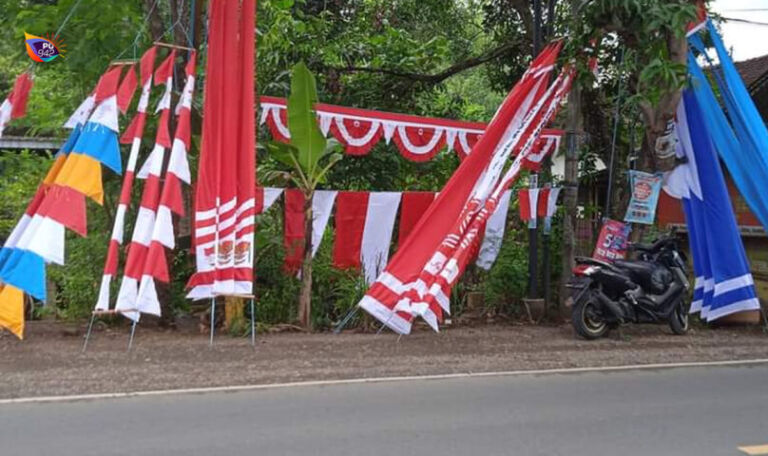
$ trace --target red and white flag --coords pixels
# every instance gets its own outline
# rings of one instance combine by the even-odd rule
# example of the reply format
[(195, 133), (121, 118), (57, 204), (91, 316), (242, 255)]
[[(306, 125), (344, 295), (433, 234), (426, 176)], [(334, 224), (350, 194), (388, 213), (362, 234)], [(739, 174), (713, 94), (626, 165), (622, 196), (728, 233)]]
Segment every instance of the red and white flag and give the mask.
[(142, 309), (160, 309), (154, 280), (157, 279), (165, 283), (171, 282), (164, 248), (173, 249), (175, 245), (172, 212), (180, 216), (184, 214), (184, 209), (181, 183), (190, 184), (191, 178), (187, 154), (190, 145), (191, 133), (191, 111), (195, 80), (196, 62), (196, 53), (192, 51), (186, 66), (186, 82), (181, 97), (178, 101), (175, 114), (179, 117), (170, 157), (151, 237), (149, 249), (142, 273), (137, 300), (137, 308)]
[[(146, 115), (151, 89), (156, 49), (153, 45), (141, 58), (140, 67), (142, 89), (135, 116), (119, 141), (123, 144), (131, 144), (128, 160), (122, 184), (119, 202), (116, 212), (103, 273), (99, 295), (95, 310), (105, 311), (109, 309), (111, 280), (116, 276), (119, 262), (119, 249), (123, 242), (125, 218), (130, 203), (136, 167), (146, 120)], [(125, 82), (132, 74), (135, 80), (135, 72), (131, 69), (118, 90), (118, 107), (125, 113), (127, 86), (131, 81)]]
[(204, 113), (201, 151), (195, 199), (195, 220), (194, 225), (197, 262), (197, 272), (190, 278), (188, 299), (202, 299), (222, 295), (252, 294), (253, 270), (253, 240), (255, 208), (255, 169), (254, 34), (255, 7), (254, 0), (213, 0), (210, 5), (209, 34), (209, 46), (204, 95)]
[(154, 148), (139, 171), (137, 176), (145, 181), (131, 241), (129, 245), (123, 278), (119, 290), (115, 309), (131, 320), (137, 321), (142, 312), (160, 316), (159, 305), (140, 306), (138, 299), (138, 286), (145, 265), (160, 199), (160, 186), (166, 150), (172, 146), (169, 130), (170, 112), (170, 104), (175, 56), (175, 51), (172, 51), (155, 72), (155, 84), (165, 84), (165, 90), (155, 110), (160, 112)]
[[(560, 47), (559, 43), (547, 48), (533, 63), (507, 97), (484, 134), (441, 192), (434, 204), (430, 206), (425, 215), (359, 304), (366, 311), (398, 333), (409, 334), (413, 315), (420, 315), (435, 328), (443, 313), (427, 300), (431, 282), (442, 272), (451, 252), (457, 249), (467, 228), (490, 195), (501, 174), (504, 164), (514, 149), (518, 148), (525, 133), (535, 131), (529, 112), (541, 110), (542, 99)], [(432, 295), (432, 299), (439, 299), (443, 308), (447, 307), (447, 296)]]
[(32, 78), (29, 73), (25, 72), (19, 75), (15, 80), (13, 88), (7, 97), (0, 106), (0, 137), (2, 137), (4, 129), (8, 122), (13, 119), (24, 117), (26, 114), (26, 108), (29, 93), (33, 84)]

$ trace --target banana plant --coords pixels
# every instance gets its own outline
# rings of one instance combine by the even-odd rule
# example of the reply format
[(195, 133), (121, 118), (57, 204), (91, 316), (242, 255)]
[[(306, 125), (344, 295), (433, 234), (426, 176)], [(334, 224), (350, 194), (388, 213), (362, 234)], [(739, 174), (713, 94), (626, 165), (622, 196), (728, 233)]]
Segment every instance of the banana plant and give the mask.
[(305, 200), (304, 211), (305, 217), (304, 238), (303, 253), (301, 276), (301, 288), (298, 305), (298, 320), (306, 329), (311, 327), (312, 252), (311, 244), (313, 215), (312, 208), (312, 200), (318, 185), (324, 183), (328, 171), (342, 159), (341, 145), (336, 139), (326, 139), (319, 128), (314, 107), (318, 101), (315, 78), (304, 63), (299, 62), (292, 68), (291, 91), (287, 104), (288, 118), (288, 127), (291, 137), (289, 143), (273, 141), (266, 144), (269, 154), (282, 165), (281, 169), (272, 171), (268, 177), (279, 177), (288, 181), (303, 193)]

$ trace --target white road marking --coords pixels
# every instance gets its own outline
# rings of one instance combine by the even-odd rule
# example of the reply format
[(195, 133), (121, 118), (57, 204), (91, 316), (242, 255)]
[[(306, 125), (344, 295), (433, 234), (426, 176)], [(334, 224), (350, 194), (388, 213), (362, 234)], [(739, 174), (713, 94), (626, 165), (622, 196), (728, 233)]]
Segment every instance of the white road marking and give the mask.
[(751, 456), (768, 455), (768, 445), (760, 445), (756, 446), (744, 446), (738, 447), (738, 450), (747, 454)]
[(635, 370), (651, 370), (698, 367), (742, 366), (768, 364), (768, 359), (757, 359), (698, 362), (664, 363), (596, 367), (525, 370), (486, 372), (470, 372), (415, 376), (401, 376), (309, 381), (280, 383), (226, 386), (142, 391), (53, 396), (27, 397), (18, 398), (0, 399), (0, 405), (35, 403), (82, 401), (106, 399), (116, 399), (165, 395), (200, 394), (222, 392), (238, 392), (299, 387), (327, 386), (374, 383), (473, 378), (565, 374), (593, 373), (598, 372), (617, 372)]

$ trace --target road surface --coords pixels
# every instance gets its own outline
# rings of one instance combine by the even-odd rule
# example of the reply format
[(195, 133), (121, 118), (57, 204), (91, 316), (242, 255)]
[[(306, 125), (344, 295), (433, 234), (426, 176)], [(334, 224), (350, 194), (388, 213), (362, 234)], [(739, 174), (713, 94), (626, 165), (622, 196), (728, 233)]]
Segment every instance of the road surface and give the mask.
[(154, 396), (72, 402), (0, 405), (0, 454), (6, 456), (204, 455), (208, 456), (255, 455), (398, 455), (548, 455), (738, 455), (737, 446), (768, 444), (768, 365), (746, 367), (712, 367), (578, 374), (490, 377), (283, 388), (244, 392)]

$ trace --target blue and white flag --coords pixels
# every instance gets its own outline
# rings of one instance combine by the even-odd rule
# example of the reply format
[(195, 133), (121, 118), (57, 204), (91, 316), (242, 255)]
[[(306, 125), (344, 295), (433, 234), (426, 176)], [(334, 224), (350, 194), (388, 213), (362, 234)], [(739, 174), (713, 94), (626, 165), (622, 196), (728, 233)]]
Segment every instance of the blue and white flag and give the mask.
[(671, 195), (682, 199), (689, 231), (689, 238), (696, 276), (696, 281), (691, 313), (700, 312), (701, 318), (710, 321), (737, 312), (760, 309), (760, 305), (755, 293), (753, 280), (723, 175), (703, 113), (692, 90), (685, 90), (677, 114), (678, 155), (687, 157), (687, 163), (679, 166), (668, 176), (665, 190)]

